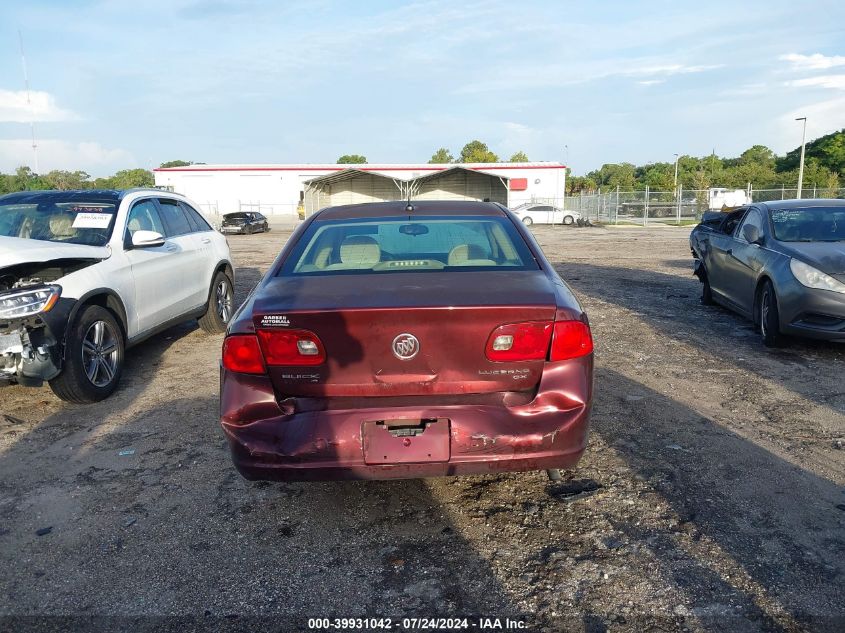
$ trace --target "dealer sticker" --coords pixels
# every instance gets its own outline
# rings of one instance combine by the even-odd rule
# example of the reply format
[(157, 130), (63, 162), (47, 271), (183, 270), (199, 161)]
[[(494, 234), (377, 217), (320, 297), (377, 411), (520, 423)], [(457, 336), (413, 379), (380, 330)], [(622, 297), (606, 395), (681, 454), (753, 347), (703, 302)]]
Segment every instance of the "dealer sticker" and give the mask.
[(92, 229), (105, 229), (109, 226), (113, 216), (108, 213), (97, 213), (83, 212), (77, 214), (73, 223), (73, 228)]
[(290, 326), (290, 321), (286, 315), (266, 315), (262, 317), (260, 325), (263, 327), (286, 327)]

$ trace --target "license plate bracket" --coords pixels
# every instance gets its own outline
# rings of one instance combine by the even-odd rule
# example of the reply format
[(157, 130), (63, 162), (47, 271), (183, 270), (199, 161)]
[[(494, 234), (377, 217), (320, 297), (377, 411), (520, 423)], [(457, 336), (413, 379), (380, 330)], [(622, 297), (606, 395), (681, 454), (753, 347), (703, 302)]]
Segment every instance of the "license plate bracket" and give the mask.
[(368, 421), (362, 422), (362, 440), (365, 464), (419, 463), (436, 462), (447, 462), (450, 457), (450, 420), (445, 418), (401, 419)]

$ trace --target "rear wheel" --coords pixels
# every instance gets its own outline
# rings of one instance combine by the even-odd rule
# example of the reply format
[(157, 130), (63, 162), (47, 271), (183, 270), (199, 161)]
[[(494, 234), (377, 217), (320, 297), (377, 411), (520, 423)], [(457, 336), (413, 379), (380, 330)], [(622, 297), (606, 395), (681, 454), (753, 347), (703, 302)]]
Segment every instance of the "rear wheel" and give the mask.
[(234, 297), (232, 280), (222, 271), (215, 275), (208, 301), (206, 313), (198, 319), (199, 326), (207, 333), (221, 333), (225, 332), (234, 310)]
[(759, 306), (758, 310), (760, 331), (764, 345), (768, 347), (778, 347), (782, 342), (782, 335), (780, 334), (779, 313), (776, 296), (771, 281), (767, 280), (764, 283), (759, 295)]
[(522, 221), (526, 226), (530, 226), (534, 223), (532, 218), (530, 217), (524, 217)]
[(566, 225), (572, 225), (575, 221), (573, 216), (569, 215), (566, 215), (563, 219), (563, 223)]
[(123, 368), (125, 344), (122, 331), (114, 315), (106, 309), (97, 305), (90, 305), (82, 308), (68, 331), (66, 357), (65, 363), (62, 373), (48, 383), (57, 396), (63, 400), (75, 403), (90, 403), (102, 400), (109, 396), (117, 387)]

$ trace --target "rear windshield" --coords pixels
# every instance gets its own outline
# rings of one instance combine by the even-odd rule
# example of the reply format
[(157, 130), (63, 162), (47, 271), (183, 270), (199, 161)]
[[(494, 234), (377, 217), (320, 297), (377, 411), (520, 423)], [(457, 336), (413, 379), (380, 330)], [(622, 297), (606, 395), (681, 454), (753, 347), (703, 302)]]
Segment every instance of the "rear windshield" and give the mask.
[(436, 216), (410, 219), (404, 216), (362, 220), (319, 221), (312, 223), (282, 267), (281, 275), (324, 275), (438, 271), (517, 270), (535, 270), (538, 266), (526, 244), (507, 218), (470, 216)]
[(771, 211), (771, 219), (775, 238), (780, 241), (791, 242), (834, 242), (845, 241), (845, 205), (835, 207), (818, 207), (775, 209)]

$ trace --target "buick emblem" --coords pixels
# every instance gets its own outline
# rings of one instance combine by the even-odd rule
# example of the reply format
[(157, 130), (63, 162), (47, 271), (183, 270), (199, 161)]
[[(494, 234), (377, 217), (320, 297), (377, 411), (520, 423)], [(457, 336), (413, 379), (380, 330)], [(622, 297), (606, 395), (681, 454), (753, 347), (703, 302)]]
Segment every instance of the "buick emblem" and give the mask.
[(395, 337), (392, 343), (392, 349), (395, 356), (401, 360), (409, 360), (415, 357), (419, 351), (420, 347), (419, 341), (414, 335), (407, 333), (402, 333)]

